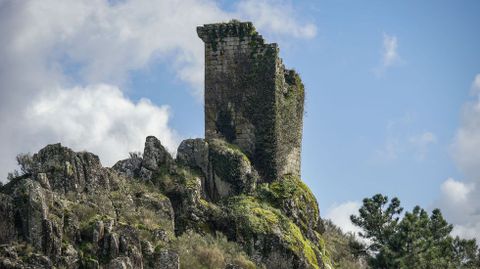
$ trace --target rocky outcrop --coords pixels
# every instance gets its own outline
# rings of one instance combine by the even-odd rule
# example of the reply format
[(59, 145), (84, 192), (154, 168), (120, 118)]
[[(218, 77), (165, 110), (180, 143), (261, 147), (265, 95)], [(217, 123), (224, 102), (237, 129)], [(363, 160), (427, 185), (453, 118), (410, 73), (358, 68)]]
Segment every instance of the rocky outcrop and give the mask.
[[(110, 169), (101, 166), (98, 157), (88, 152), (77, 153), (58, 144), (46, 147), (33, 155), (30, 173), (14, 179), (0, 189), (0, 253), (2, 260), (0, 268), (52, 268), (52, 266), (74, 268), (158, 268), (157, 263), (152, 264), (149, 260), (158, 260), (153, 249), (149, 255), (146, 247), (170, 241), (174, 231), (174, 212), (170, 200), (159, 192), (131, 178), (122, 176)], [(167, 259), (165, 264), (172, 264), (172, 261)]]
[(145, 180), (151, 180), (154, 176), (164, 172), (169, 172), (173, 170), (174, 160), (170, 154), (156, 137), (152, 136), (147, 136), (144, 149), (143, 158), (139, 154), (133, 153), (131, 154), (130, 158), (123, 160), (117, 162), (112, 168), (123, 175), (129, 177), (141, 178)]
[[(50, 145), (33, 155), (29, 173), (14, 179), (0, 188), (0, 246), (1, 268), (49, 268), (53, 266), (73, 268), (179, 268), (181, 259), (177, 253), (176, 238), (187, 232), (206, 234), (222, 233), (230, 240), (237, 242), (259, 267), (274, 268), (280, 264), (293, 268), (320, 268), (329, 262), (321, 243), (321, 228), (317, 202), (310, 191), (297, 177), (287, 176), (279, 182), (262, 183), (246, 155), (237, 147), (220, 140), (189, 139), (181, 143), (175, 161), (156, 138), (148, 136), (144, 154), (132, 154), (131, 158), (119, 162), (111, 169), (102, 167), (97, 156), (86, 152), (77, 153), (59, 144)], [(224, 268), (246, 268), (234, 260), (224, 263)]]
[(255, 189), (256, 183), (258, 179), (258, 175), (252, 166), (247, 156), (237, 147), (221, 140), (215, 139), (210, 141), (209, 154), (209, 169), (207, 175), (205, 186), (208, 196), (214, 201), (227, 197), (242, 194), (251, 194)]
[(157, 138), (153, 136), (146, 137), (146, 139), (143, 157), (142, 167), (151, 171), (157, 171), (162, 168), (170, 169), (173, 163), (173, 160), (171, 156), (161, 143)]
[(256, 183), (258, 179), (258, 175), (252, 166), (247, 156), (236, 146), (218, 139), (213, 139), (208, 142), (203, 139), (189, 139), (182, 141), (178, 149), (176, 161), (179, 165), (188, 167), (190, 169), (197, 172), (200, 176), (202, 184), (203, 196), (207, 199), (213, 201), (217, 201), (228, 196), (251, 193), (254, 191)]
[(57, 218), (50, 218), (50, 211), (54, 209), (54, 194), (48, 190), (43, 188), (38, 182), (30, 179), (21, 179), (18, 183), (17, 187), (11, 197), (13, 198), (15, 208), (14, 213), (16, 215), (17, 223), (20, 226), (19, 233), (25, 241), (48, 256), (55, 257), (61, 254), (62, 231), (61, 231), (63, 223)]
[(114, 170), (127, 177), (140, 177), (140, 173), (142, 165), (143, 160), (142, 157), (136, 154), (131, 154), (130, 158), (118, 161), (112, 168)]
[(178, 148), (176, 161), (181, 165), (187, 166), (193, 169), (197, 169), (201, 171), (205, 177), (208, 175), (209, 153), (209, 147), (207, 142), (203, 139), (198, 138), (196, 139), (189, 139), (182, 141)]
[(60, 146), (62, 144), (53, 144), (41, 149), (38, 153), (33, 155), (31, 168), (32, 178), (43, 185), (41, 186), (59, 193), (66, 193), (70, 191), (78, 193), (81, 192), (91, 192), (97, 189), (110, 189), (115, 188), (118, 183), (115, 178), (108, 169), (103, 168), (98, 157), (92, 153), (84, 152), (75, 152), (68, 148)]

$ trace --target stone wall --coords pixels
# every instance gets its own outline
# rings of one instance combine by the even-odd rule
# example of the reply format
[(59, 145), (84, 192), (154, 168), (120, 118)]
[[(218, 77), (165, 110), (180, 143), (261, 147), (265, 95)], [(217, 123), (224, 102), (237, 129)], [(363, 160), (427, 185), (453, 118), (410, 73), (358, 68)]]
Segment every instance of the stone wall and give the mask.
[(238, 146), (250, 159), (263, 180), (268, 181), (276, 180), (285, 174), (292, 174), (299, 175), (303, 114), (304, 94), (303, 85), (298, 75), (293, 70), (286, 70), (279, 56), (279, 50), (277, 44), (267, 44), (250, 22), (232, 21), (228, 23), (210, 24), (196, 28), (198, 35), (205, 43), (205, 139), (220, 138)]

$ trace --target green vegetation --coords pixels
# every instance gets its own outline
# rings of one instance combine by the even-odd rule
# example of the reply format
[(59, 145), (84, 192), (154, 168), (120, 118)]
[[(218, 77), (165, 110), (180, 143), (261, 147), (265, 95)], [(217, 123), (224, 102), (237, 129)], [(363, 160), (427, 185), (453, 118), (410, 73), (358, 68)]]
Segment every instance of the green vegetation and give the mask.
[(335, 268), (361, 269), (368, 268), (362, 251), (361, 250), (361, 245), (352, 233), (343, 233), (340, 228), (336, 226), (329, 220), (324, 220), (323, 223), (324, 227), (324, 231), (322, 235), (325, 241), (325, 246), (329, 253), (330, 253), (330, 257)]
[(20, 167), (20, 172), (17, 170), (12, 171), (14, 172), (9, 172), (7, 176), (7, 180), (11, 180), (15, 178), (17, 178), (23, 175), (27, 175), (31, 174), (34, 166), (33, 159), (30, 153), (25, 154), (21, 153), (16, 156), (17, 165)]
[(389, 201), (387, 196), (378, 194), (370, 198), (365, 198), (357, 216), (351, 216), (352, 222), (364, 231), (359, 235), (371, 242), (360, 249), (367, 255), (368, 264), (373, 268), (480, 268), (480, 253), (475, 240), (467, 240), (454, 237), (450, 234), (453, 228), (443, 217), (439, 209), (433, 210), (430, 216), (424, 209), (417, 206), (411, 212), (407, 212), (401, 219), (402, 210), (399, 199), (394, 198)]
[(274, 208), (267, 204), (260, 201), (254, 197), (241, 195), (239, 196), (232, 197), (228, 202), (227, 208), (238, 224), (239, 228), (242, 229), (243, 234), (249, 237), (256, 234), (265, 234), (270, 233), (275, 226), (279, 224), (280, 220), (283, 220), (281, 213), (278, 209)]
[(173, 240), (172, 248), (179, 254), (181, 267), (183, 269), (224, 269), (227, 264), (237, 265), (241, 268), (248, 269), (253, 269), (258, 267), (251, 261), (238, 244), (228, 241), (224, 235), (220, 233), (213, 235), (208, 234), (203, 236), (196, 233), (187, 232)]
[[(290, 211), (295, 210), (298, 217), (297, 223), (303, 231), (307, 231), (311, 226), (315, 224), (319, 218), (319, 214), (318, 205), (313, 194), (301, 179), (294, 176), (288, 175), (283, 177), (280, 181), (276, 181), (272, 183), (266, 183), (259, 185), (257, 195), (264, 201), (269, 203), (274, 207), (284, 209), (284, 213), (288, 215)], [(288, 205), (293, 205), (294, 208), (286, 208), (288, 203)]]
[[(263, 183), (256, 189), (257, 175), (252, 173), (251, 164), (246, 155), (236, 146), (223, 142), (217, 142), (217, 156), (210, 156), (217, 164), (215, 172), (241, 185), (240, 191), (214, 201), (207, 195), (203, 195), (202, 171), (179, 164), (171, 167), (166, 165), (153, 172), (151, 179), (135, 178), (124, 178), (108, 170), (81, 170), (99, 174), (110, 180), (108, 189), (95, 185), (91, 188), (56, 193), (54, 187), (64, 191), (61, 185), (46, 189), (32, 179), (9, 182), (9, 188), (17, 188), (16, 195), (23, 189), (18, 186), (39, 186), (34, 189), (45, 202), (43, 206), (54, 229), (63, 229), (61, 237), (43, 230), (42, 236), (53, 246), (51, 254), (62, 253), (62, 260), (54, 260), (55, 264), (64, 264), (76, 258), (81, 268), (107, 266), (119, 257), (128, 256), (131, 262), (135, 262), (135, 257), (141, 257), (145, 265), (151, 266), (159, 259), (166, 259), (166, 253), (175, 259), (178, 253), (181, 268), (224, 268), (228, 265), (246, 269), (289, 268), (333, 268), (329, 252), (318, 227), (319, 214), (316, 200), (308, 188), (298, 177), (287, 176), (278, 181)], [(47, 175), (52, 179), (71, 174), (83, 166), (76, 164), (69, 169), (65, 161), (59, 161), (54, 173)]]
[[(236, 229), (243, 240), (246, 246), (251, 246), (250, 242), (255, 238), (262, 237), (266, 238), (280, 236), (281, 243), (287, 252), (290, 251), (305, 259), (311, 268), (319, 268), (319, 264), (330, 265), (327, 251), (304, 236), (301, 230), (292, 220), (288, 218), (278, 209), (273, 207), (269, 204), (255, 197), (251, 196), (240, 195), (229, 199), (227, 207), (229, 214), (236, 224)], [(246, 251), (250, 253), (254, 250), (250, 249)]]
[(223, 154), (224, 155), (229, 155), (227, 156), (233, 160), (223, 160), (225, 164), (229, 164), (230, 161), (240, 161), (240, 159), (246, 162), (246, 164), (250, 165), (250, 161), (246, 154), (241, 150), (239, 146), (229, 143), (223, 140), (217, 139), (213, 139), (210, 143), (211, 148), (212, 147), (216, 149), (212, 152), (219, 152)]

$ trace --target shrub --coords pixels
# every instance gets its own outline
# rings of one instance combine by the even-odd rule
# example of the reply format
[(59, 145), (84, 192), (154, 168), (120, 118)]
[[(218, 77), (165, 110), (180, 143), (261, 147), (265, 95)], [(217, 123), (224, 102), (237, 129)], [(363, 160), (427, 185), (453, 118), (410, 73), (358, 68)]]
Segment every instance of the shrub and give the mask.
[(20, 167), (22, 175), (23, 174), (28, 174), (32, 173), (34, 165), (34, 163), (33, 159), (31, 155), (27, 153), (28, 154), (20, 154), (16, 156), (16, 158), (17, 162)]
[(140, 152), (129, 152), (129, 158), (132, 159), (141, 159), (143, 158), (143, 154)]
[(367, 268), (366, 264), (365, 253), (358, 251), (356, 246), (360, 244), (352, 233), (343, 233), (341, 229), (335, 225), (332, 221), (328, 220), (324, 220), (324, 226), (325, 230), (323, 236), (327, 250), (329, 251), (331, 260), (336, 268), (341, 268), (360, 269)]
[(173, 247), (180, 257), (181, 268), (196, 269), (223, 269), (228, 264), (233, 264), (246, 269), (252, 269), (257, 268), (254, 264), (243, 251), (239, 245), (233, 242), (228, 241), (224, 235), (220, 233), (213, 235), (208, 234), (203, 236), (192, 232), (187, 232), (180, 236), (172, 243)]

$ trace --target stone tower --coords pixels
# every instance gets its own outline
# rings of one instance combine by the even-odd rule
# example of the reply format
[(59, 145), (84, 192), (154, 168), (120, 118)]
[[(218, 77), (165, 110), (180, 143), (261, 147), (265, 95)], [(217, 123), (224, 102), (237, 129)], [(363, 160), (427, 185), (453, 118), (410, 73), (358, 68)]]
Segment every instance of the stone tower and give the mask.
[(251, 22), (232, 21), (227, 23), (208, 24), (197, 28), (198, 36), (205, 42), (205, 139), (219, 138), (236, 145), (246, 153), (263, 180), (268, 182), (280, 179), (284, 174), (300, 175), (300, 160), (304, 103), (304, 87), (298, 74), (293, 70), (289, 70), (285, 68), (279, 56), (279, 49), (276, 43), (269, 44), (265, 42), (262, 36), (257, 33)]

